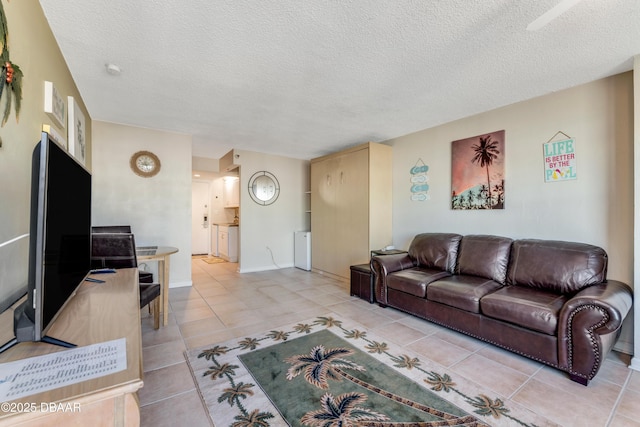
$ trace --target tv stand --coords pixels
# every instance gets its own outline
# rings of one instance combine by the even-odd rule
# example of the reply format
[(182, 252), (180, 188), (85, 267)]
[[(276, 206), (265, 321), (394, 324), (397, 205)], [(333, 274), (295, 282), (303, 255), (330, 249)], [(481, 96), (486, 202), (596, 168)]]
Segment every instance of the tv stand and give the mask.
[(41, 343), (42, 342), (67, 348), (73, 348), (77, 346), (76, 344), (70, 343), (62, 340), (47, 336), (45, 336), (41, 339)]
[[(11, 348), (15, 345), (21, 342), (34, 342), (34, 324), (33, 320), (29, 318), (25, 310), (28, 301), (25, 301), (14, 310), (14, 337), (6, 343), (0, 348), (0, 354)], [(48, 336), (43, 336), (40, 341), (46, 343), (68, 348), (76, 347), (76, 345), (71, 343)]]
[[(47, 340), (84, 346), (124, 337), (126, 341), (127, 370), (14, 400), (16, 407), (36, 408), (34, 412), (9, 413), (0, 411), (0, 426), (91, 425), (100, 419), (100, 424), (137, 427), (140, 422), (139, 404), (136, 393), (142, 386), (142, 353), (138, 277), (138, 269), (120, 269), (114, 274), (104, 275), (105, 283), (84, 282), (60, 313), (48, 331)], [(63, 351), (58, 345), (45, 345), (41, 342), (20, 342), (0, 354), (0, 363), (7, 362)], [(12, 309), (0, 314), (0, 342), (8, 342), (13, 338)], [(60, 408), (73, 408), (67, 411), (51, 411), (47, 409), (53, 406)], [(51, 336), (60, 337), (55, 340)]]
[[(70, 343), (47, 336), (45, 336), (38, 342), (41, 342), (59, 346), (61, 347), (70, 348), (76, 347), (75, 344)], [(15, 338), (14, 338), (3, 345), (0, 349), (0, 354), (17, 344), (20, 342)]]

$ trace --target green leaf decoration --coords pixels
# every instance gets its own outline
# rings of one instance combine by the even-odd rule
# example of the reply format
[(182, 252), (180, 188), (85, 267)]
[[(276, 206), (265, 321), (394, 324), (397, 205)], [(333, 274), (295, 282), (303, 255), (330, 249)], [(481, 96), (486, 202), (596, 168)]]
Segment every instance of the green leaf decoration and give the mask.
[(4, 8), (0, 0), (0, 53), (2, 53), (7, 46), (8, 34), (8, 28)]
[[(12, 99), (11, 92), (8, 92), (7, 95), (6, 99), (6, 103), (4, 112), (2, 122), (0, 126), (4, 126), (7, 121), (11, 111)], [(10, 85), (9, 88), (11, 88)]]
[(23, 73), (19, 66), (10, 60), (8, 44), (8, 26), (2, 2), (0, 1), (0, 100), (1, 102), (3, 96), (6, 92), (6, 97), (5, 106), (0, 126), (4, 126), (10, 116), (12, 103), (16, 114), (16, 122), (18, 122), (22, 98), (22, 87)]

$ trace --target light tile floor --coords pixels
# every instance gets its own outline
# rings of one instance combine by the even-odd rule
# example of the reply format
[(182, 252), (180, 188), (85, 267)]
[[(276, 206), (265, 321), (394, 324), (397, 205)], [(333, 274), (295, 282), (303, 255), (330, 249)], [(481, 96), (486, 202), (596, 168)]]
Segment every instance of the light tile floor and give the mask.
[(640, 372), (628, 369), (629, 356), (618, 353), (611, 354), (594, 380), (586, 387), (570, 381), (566, 374), (490, 345), (389, 308), (384, 309), (349, 295), (348, 284), (314, 273), (293, 268), (263, 272), (238, 274), (236, 263), (208, 264), (198, 258), (192, 261), (192, 287), (170, 289), (170, 310), (169, 325), (154, 331), (151, 317), (143, 310), (143, 346), (144, 386), (139, 393), (142, 426), (167, 426), (186, 425), (194, 427), (211, 425), (201, 402), (183, 354), (184, 350), (224, 341), (333, 312), (340, 316), (351, 318), (392, 342), (417, 352), (502, 397), (511, 406), (521, 405), (562, 426), (640, 426)]

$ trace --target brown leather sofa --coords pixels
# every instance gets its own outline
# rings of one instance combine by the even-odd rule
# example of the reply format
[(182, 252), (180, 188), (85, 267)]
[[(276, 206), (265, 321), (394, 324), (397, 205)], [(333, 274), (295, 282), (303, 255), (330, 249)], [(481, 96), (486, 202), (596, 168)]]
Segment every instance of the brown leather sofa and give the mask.
[(629, 286), (621, 282), (606, 279), (608, 257), (606, 252), (598, 247), (581, 243), (530, 239), (514, 240), (505, 237), (482, 235), (462, 235), (447, 233), (426, 233), (415, 236), (406, 254), (375, 256), (371, 260), (376, 300), (381, 307), (393, 307), (493, 344), (567, 372), (572, 380), (585, 385), (594, 377), (619, 336), (621, 325), (632, 304), (632, 293)]

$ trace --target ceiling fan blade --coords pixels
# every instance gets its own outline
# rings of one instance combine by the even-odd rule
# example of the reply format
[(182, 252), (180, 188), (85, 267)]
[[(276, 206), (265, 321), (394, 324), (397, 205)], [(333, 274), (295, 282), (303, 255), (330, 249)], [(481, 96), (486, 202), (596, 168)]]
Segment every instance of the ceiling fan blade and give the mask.
[(561, 2), (529, 24), (527, 27), (527, 31), (536, 31), (540, 29), (561, 15), (569, 9), (574, 6), (582, 0), (562, 0)]

